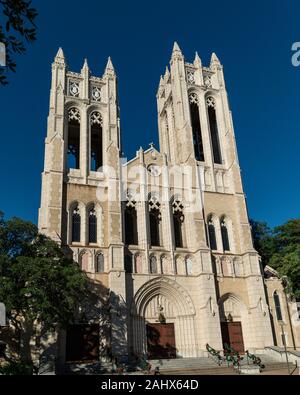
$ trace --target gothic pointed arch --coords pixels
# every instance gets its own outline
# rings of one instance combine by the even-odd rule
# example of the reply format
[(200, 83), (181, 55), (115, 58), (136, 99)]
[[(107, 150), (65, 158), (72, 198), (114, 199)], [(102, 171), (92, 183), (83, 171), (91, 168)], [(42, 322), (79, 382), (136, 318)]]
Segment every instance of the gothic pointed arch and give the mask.
[(127, 199), (125, 205), (124, 219), (125, 227), (125, 244), (128, 245), (138, 245), (138, 232), (137, 217), (136, 202), (130, 193), (127, 193)]
[(209, 214), (207, 218), (207, 219), (208, 239), (211, 250), (217, 250), (218, 248), (217, 244), (216, 229), (216, 218), (213, 214)]
[(97, 243), (97, 221), (98, 221), (97, 217), (97, 213), (95, 207), (95, 206), (92, 202), (91, 204), (87, 206), (87, 210), (88, 228), (88, 243)]
[(180, 248), (184, 247), (185, 242), (184, 223), (185, 218), (184, 213), (184, 206), (180, 197), (176, 195), (172, 197), (171, 202), (173, 221), (174, 239), (176, 248)]
[(276, 289), (273, 294), (273, 299), (275, 308), (276, 316), (276, 317), (278, 321), (282, 321), (282, 312), (280, 298), (279, 294)]
[(77, 107), (71, 107), (68, 111), (68, 121), (67, 144), (67, 165), (68, 169), (80, 169), (80, 122), (81, 118), (80, 111)]
[(136, 293), (133, 300), (131, 308), (131, 314), (143, 317), (145, 316), (145, 310), (147, 306), (151, 299), (157, 295), (164, 295), (173, 305), (176, 309), (178, 316), (186, 316), (195, 315), (195, 308), (191, 298), (187, 291), (183, 287), (173, 280), (167, 277), (157, 277), (145, 283)]
[(241, 320), (242, 316), (247, 313), (247, 309), (245, 304), (242, 298), (239, 296), (231, 292), (223, 294), (218, 301), (220, 317), (221, 321), (225, 321), (228, 320), (229, 313), (230, 315), (233, 320)]
[(216, 101), (214, 97), (212, 96), (206, 96), (206, 104), (209, 124), (211, 143), (213, 154), (214, 163), (218, 164), (222, 164), (221, 148), (220, 147), (219, 132), (217, 119), (216, 108)]
[(90, 115), (90, 171), (98, 171), (103, 165), (103, 130), (102, 132), (103, 126), (103, 119), (101, 113), (98, 111), (93, 111)]
[(150, 238), (150, 242), (151, 246), (160, 246), (161, 244), (161, 205), (158, 196), (154, 193), (150, 193), (148, 198), (149, 220)]
[(220, 222), (221, 235), (222, 241), (223, 251), (230, 251), (231, 249), (231, 241), (229, 235), (230, 234), (229, 229), (229, 220), (224, 214), (222, 217), (221, 215)]
[(82, 203), (78, 201), (73, 201), (69, 206), (69, 239), (70, 243), (80, 243), (82, 240), (82, 220), (84, 207)]
[(200, 161), (204, 161), (204, 152), (203, 145), (201, 128), (199, 110), (199, 101), (198, 94), (193, 91), (189, 93), (189, 98), (190, 116), (192, 131), (194, 148), (194, 152), (196, 160)]

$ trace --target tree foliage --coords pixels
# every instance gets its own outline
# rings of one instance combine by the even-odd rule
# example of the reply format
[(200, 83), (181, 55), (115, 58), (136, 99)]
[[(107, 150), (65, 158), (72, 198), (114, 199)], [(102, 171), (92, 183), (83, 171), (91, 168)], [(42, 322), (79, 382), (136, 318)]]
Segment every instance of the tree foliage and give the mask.
[(261, 257), (262, 265), (265, 266), (269, 261), (274, 251), (274, 241), (272, 235), (272, 230), (268, 226), (266, 222), (262, 222), (251, 220), (250, 219), (250, 223), (252, 230), (253, 241), (254, 247), (259, 253)]
[(88, 278), (76, 263), (66, 257), (62, 250), (55, 242), (43, 235), (39, 234), (36, 226), (29, 222), (16, 218), (5, 221), (2, 214), (0, 217), (0, 301), (4, 302), (10, 319), (17, 325), (21, 316), (28, 322), (38, 321), (42, 323), (45, 329), (53, 327), (58, 324), (65, 326), (73, 320), (74, 314), (79, 304), (88, 294)]
[(4, 74), (9, 70), (15, 73), (16, 69), (16, 64), (14, 58), (14, 54), (24, 54), (26, 51), (25, 43), (31, 43), (36, 40), (36, 27), (35, 20), (38, 15), (36, 9), (31, 7), (31, 1), (19, 0), (0, 0), (0, 7), (2, 8), (3, 22), (0, 26), (0, 42), (4, 43), (6, 48), (6, 67), (0, 67), (0, 84), (4, 85), (8, 84), (7, 76)]
[(277, 270), (281, 276), (287, 276), (289, 279), (291, 287), (297, 299), (300, 299), (300, 219), (291, 219), (284, 224), (276, 227), (272, 230), (263, 222), (251, 221), (254, 242), (254, 246), (262, 257), (262, 262), (264, 266), (267, 264)]

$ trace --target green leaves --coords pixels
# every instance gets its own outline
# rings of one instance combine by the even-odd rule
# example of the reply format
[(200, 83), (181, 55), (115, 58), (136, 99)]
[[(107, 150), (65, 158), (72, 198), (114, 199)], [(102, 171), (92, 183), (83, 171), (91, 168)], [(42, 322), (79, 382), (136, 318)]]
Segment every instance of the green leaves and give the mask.
[(6, 74), (8, 70), (15, 72), (16, 70), (16, 64), (13, 58), (13, 53), (22, 54), (26, 52), (24, 41), (30, 43), (36, 40), (36, 27), (35, 20), (38, 14), (34, 8), (31, 8), (31, 1), (15, 0), (0, 0), (0, 7), (2, 6), (4, 18), (5, 20), (2, 27), (0, 24), (0, 42), (4, 43), (6, 47), (6, 67), (0, 67), (0, 85), (8, 85)]
[(289, 288), (292, 289), (297, 299), (300, 299), (300, 219), (291, 219), (284, 224), (276, 227), (272, 230), (264, 223), (261, 222), (251, 221), (254, 242), (254, 246), (262, 257), (262, 262), (264, 266), (267, 264), (277, 270), (281, 276), (286, 275), (290, 281)]
[(16, 322), (18, 317), (22, 316), (27, 321), (32, 322), (36, 320), (40, 321), (45, 329), (52, 328), (58, 324), (65, 326), (72, 321), (79, 304), (89, 295), (89, 281), (86, 275), (74, 261), (66, 258), (61, 248), (53, 241), (43, 235), (39, 234), (35, 225), (15, 217), (6, 222), (0, 213), (0, 300), (5, 303), (9, 317)]
[(37, 237), (38, 231), (36, 226), (30, 222), (14, 217), (7, 221), (4, 221), (3, 216), (0, 222), (0, 255), (14, 256), (24, 254), (30, 247), (30, 243)]

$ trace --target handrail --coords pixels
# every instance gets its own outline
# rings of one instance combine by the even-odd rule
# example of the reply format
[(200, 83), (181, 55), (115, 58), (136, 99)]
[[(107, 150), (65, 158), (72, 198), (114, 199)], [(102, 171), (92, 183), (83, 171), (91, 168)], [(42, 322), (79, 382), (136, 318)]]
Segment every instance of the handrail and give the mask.
[(235, 350), (230, 346), (226, 343), (224, 343), (224, 355), (228, 365), (229, 366), (230, 362), (240, 373), (240, 361), (244, 358), (240, 356), (239, 352)]
[(294, 375), (292, 374), (297, 370), (298, 366), (297, 361), (295, 361), (295, 368), (291, 371), (290, 375)]
[(221, 355), (220, 352), (220, 351), (215, 350), (213, 347), (209, 346), (208, 342), (206, 345), (206, 348), (210, 355), (212, 355), (212, 356), (217, 358), (217, 362), (219, 366), (221, 365), (224, 359)]
[(247, 350), (246, 349), (247, 361), (249, 365), (249, 358), (252, 362), (252, 364), (256, 365), (263, 369), (265, 366), (266, 365), (262, 364), (261, 358), (258, 357), (254, 354), (252, 354)]

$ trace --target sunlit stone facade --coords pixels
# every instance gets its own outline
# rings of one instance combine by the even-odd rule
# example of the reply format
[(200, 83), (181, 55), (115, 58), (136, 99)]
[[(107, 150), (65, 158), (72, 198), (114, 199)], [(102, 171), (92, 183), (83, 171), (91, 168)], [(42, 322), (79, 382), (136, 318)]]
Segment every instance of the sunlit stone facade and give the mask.
[[(156, 328), (166, 347), (161, 330), (169, 327), (170, 356), (183, 357), (206, 356), (206, 343), (221, 351), (224, 341), (244, 350), (259, 350), (274, 344), (269, 305), (264, 279), (258, 255), (253, 247), (238, 159), (231, 112), (229, 106), (222, 66), (216, 55), (212, 54), (210, 66), (204, 67), (197, 53), (193, 63), (187, 63), (179, 47), (175, 42), (169, 66), (160, 80), (157, 95), (159, 140), (160, 148), (139, 149), (133, 159), (124, 161), (121, 157), (121, 141), (116, 74), (110, 58), (102, 78), (92, 76), (86, 60), (80, 73), (69, 72), (63, 52), (59, 50), (53, 64), (47, 137), (45, 143), (45, 163), (42, 178), (42, 194), (39, 215), (39, 229), (62, 245), (101, 288), (110, 308), (108, 333), (101, 332), (101, 308), (86, 318), (87, 323), (100, 323), (99, 359), (105, 359), (107, 354), (125, 356), (135, 353), (149, 353), (149, 328)], [(57, 353), (61, 361), (66, 360), (66, 333), (62, 332), (57, 343)], [(151, 357), (162, 357), (155, 348)], [(238, 331), (232, 335), (232, 328)]]

